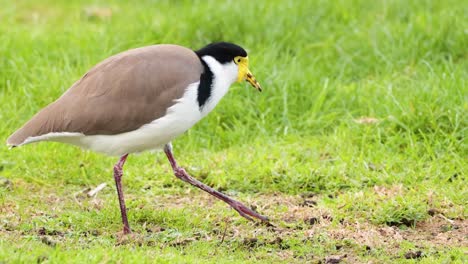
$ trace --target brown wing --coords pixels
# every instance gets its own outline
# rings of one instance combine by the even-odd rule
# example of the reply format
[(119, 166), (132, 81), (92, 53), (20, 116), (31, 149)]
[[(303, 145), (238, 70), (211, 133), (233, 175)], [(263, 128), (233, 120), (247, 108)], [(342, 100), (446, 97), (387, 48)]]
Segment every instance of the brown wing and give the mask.
[(57, 100), (43, 109), (7, 140), (7, 144), (15, 146), (21, 144), (29, 137), (38, 136), (53, 132), (78, 132), (87, 135), (103, 134), (108, 135), (117, 134), (134, 130), (164, 115), (167, 108), (173, 105), (175, 100), (182, 97), (185, 90), (190, 84), (198, 81), (203, 70), (203, 66), (195, 53), (191, 50), (183, 47), (172, 45), (155, 45), (127, 51), (108, 58), (93, 68), (87, 73)]

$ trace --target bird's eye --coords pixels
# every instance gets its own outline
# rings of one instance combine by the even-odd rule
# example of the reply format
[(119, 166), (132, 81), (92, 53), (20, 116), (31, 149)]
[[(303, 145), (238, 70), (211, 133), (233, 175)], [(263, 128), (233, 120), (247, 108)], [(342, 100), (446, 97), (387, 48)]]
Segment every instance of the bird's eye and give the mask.
[(237, 60), (238, 64), (241, 60), (239, 57)]

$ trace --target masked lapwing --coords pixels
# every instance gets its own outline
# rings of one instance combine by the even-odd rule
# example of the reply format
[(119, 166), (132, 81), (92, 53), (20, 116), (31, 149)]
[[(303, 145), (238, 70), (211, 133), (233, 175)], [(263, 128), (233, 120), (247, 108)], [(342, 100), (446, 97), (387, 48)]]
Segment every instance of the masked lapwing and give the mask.
[(163, 149), (177, 178), (205, 191), (230, 205), (242, 216), (250, 220), (254, 218), (267, 222), (267, 217), (261, 215), (239, 202), (191, 177), (183, 168), (178, 165), (173, 155), (171, 141), (186, 131), (212, 111), (234, 82), (247, 81), (260, 92), (262, 88), (248, 68), (249, 64), (247, 53), (242, 47), (231, 43), (221, 42), (210, 44), (196, 51), (177, 45), (155, 45), (129, 50), (110, 57), (95, 66), (76, 82), (58, 99), (40, 111), (22, 127), (8, 138), (7, 143), (11, 148), (42, 141), (52, 141), (66, 143), (109, 155), (121, 157), (113, 169), (120, 207), (124, 233), (130, 232), (122, 186), (123, 166), (129, 154), (158, 149)]

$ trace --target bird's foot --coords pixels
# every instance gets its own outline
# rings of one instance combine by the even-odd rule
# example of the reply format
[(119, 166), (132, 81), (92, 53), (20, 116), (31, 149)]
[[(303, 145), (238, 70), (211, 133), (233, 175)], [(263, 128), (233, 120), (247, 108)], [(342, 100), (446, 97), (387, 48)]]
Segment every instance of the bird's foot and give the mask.
[(243, 204), (235, 200), (231, 199), (233, 201), (227, 203), (234, 209), (242, 216), (247, 219), (251, 221), (253, 221), (252, 217), (255, 218), (256, 218), (264, 222), (269, 222), (269, 221), (268, 217), (261, 215), (253, 210), (249, 208)]
[(124, 235), (128, 235), (128, 234), (132, 233), (129, 226), (124, 225), (123, 230), (124, 231), (122, 231)]
[(188, 174), (185, 170), (185, 169), (181, 167), (176, 167), (178, 168), (174, 169), (174, 173), (177, 178), (184, 180), (188, 180)]
[(191, 184), (222, 200), (228, 204), (234, 209), (242, 216), (247, 219), (251, 221), (255, 218), (260, 220), (264, 222), (269, 222), (268, 217), (259, 214), (253, 210), (249, 208), (243, 204), (212, 188), (204, 184), (193, 178), (181, 167), (178, 167), (174, 169), (175, 176), (182, 180)]

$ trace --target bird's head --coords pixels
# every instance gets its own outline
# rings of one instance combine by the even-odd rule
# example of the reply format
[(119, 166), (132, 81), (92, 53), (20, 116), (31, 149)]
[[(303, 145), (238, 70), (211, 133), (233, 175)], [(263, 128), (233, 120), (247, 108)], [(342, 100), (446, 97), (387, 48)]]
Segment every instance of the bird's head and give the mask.
[(237, 69), (236, 76), (234, 76), (235, 81), (239, 82), (246, 81), (259, 91), (263, 91), (259, 83), (249, 69), (249, 59), (245, 50), (241, 47), (235, 44), (230, 43), (226, 42), (215, 42), (217, 43), (212, 43), (204, 47), (196, 52), (201, 59), (204, 56), (210, 56), (223, 65), (231, 66)]

